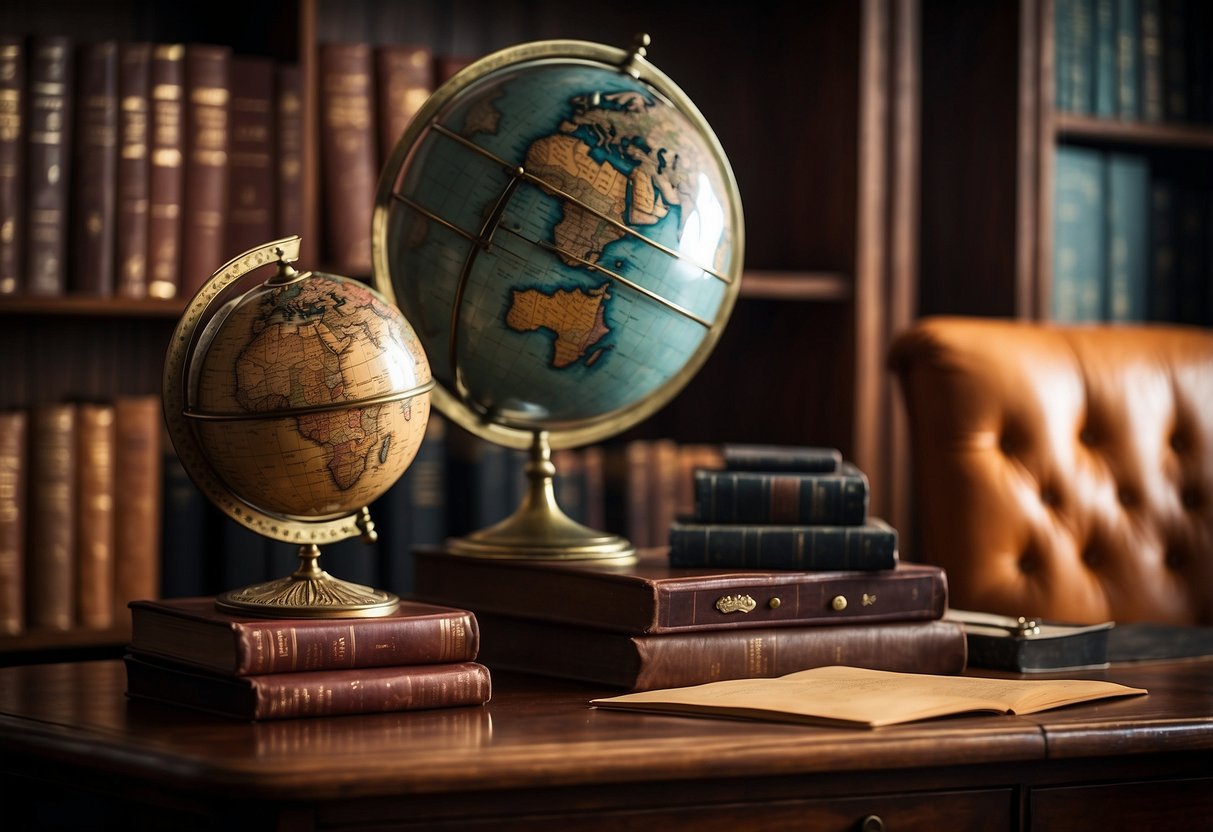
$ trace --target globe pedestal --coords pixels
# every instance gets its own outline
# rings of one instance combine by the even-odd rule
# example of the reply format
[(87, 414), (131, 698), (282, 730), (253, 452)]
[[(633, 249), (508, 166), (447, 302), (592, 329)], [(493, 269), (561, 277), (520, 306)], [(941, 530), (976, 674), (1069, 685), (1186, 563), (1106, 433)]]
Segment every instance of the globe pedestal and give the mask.
[(607, 562), (628, 565), (636, 562), (635, 548), (630, 542), (620, 536), (592, 529), (574, 521), (561, 510), (555, 499), (553, 480), (556, 470), (552, 462), (549, 438), (546, 431), (536, 431), (525, 471), (529, 488), (520, 507), (513, 515), (490, 527), (447, 542), (446, 551), (455, 555), (496, 559), (583, 561)]

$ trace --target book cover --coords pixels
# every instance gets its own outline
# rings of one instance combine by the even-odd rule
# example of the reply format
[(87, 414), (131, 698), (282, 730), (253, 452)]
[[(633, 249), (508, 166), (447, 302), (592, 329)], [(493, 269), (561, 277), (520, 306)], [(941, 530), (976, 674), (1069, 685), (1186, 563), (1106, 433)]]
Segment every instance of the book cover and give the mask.
[(1035, 672), (1107, 666), (1108, 661), (1108, 638), (1113, 622), (1081, 626), (1021, 617), (1016, 618), (975, 611), (950, 609), (945, 618), (963, 624), (967, 640), (969, 666), (1020, 672)]
[(273, 240), (276, 224), (274, 213), (276, 184), (274, 164), (275, 66), (270, 58), (236, 56), (231, 59), (230, 146), (228, 155), (229, 177), (224, 245), (225, 258), (213, 267), (212, 271), (229, 257)]
[(114, 290), (114, 256), (118, 129), (118, 48), (114, 40), (82, 44), (78, 53), (76, 86), (71, 197), (71, 240), (69, 288), (72, 292), (97, 296), (111, 296)]
[(217, 612), (213, 597), (197, 597), (158, 601), (135, 601), (130, 604), (132, 624), (131, 649), (196, 666), (218, 673), (242, 676), (310, 671), (471, 661), (477, 658), (480, 638), (476, 617), (465, 610), (407, 600), (401, 601), (398, 611), (388, 616), (364, 618), (280, 619)]
[(148, 253), (150, 110), (150, 81), (151, 45), (147, 43), (124, 43), (119, 47), (118, 70), (118, 139), (119, 143), (116, 182), (115, 294), (121, 297), (142, 298), (148, 295)]
[(1052, 295), (1052, 318), (1059, 322), (1095, 321), (1102, 319), (1103, 309), (1106, 240), (1104, 205), (1104, 158), (1100, 151), (1072, 145), (1060, 145), (1056, 150)]
[(112, 589), (115, 559), (115, 414), (113, 406), (107, 403), (82, 403), (77, 406), (76, 494), (76, 621), (79, 626), (91, 629), (108, 629), (115, 621)]
[(17, 635), (23, 631), (25, 620), (24, 594), (25, 588), (25, 548), (27, 513), (26, 481), (28, 476), (27, 415), (24, 411), (2, 411), (0, 415), (0, 635)]
[(275, 238), (304, 234), (303, 221), (303, 147), (304, 143), (303, 88), (301, 70), (297, 64), (277, 64), (275, 94), (275, 149), (276, 223)]
[(1121, 119), (1136, 120), (1142, 116), (1141, 97), (1141, 45), (1140, 8), (1138, 0), (1117, 0), (1116, 22), (1117, 32), (1117, 114)]
[(319, 47), (320, 99), (320, 128), (325, 236), (328, 260), (339, 272), (356, 276), (371, 274), (371, 220), (378, 175), (377, 131), (375, 127), (372, 47), (364, 43), (326, 43)]
[(1116, 9), (1117, 0), (1093, 0), (1093, 23), (1094, 27), (1093, 46), (1094, 51), (1093, 78), (1093, 114), (1107, 118), (1115, 118), (1118, 114), (1117, 110), (1118, 80), (1117, 61), (1118, 35)]
[(1188, 69), (1188, 30), (1186, 9), (1188, 0), (1163, 0), (1162, 12), (1164, 112), (1167, 120), (1182, 123), (1189, 119)]
[(1091, 113), (1094, 105), (1095, 83), (1095, 0), (1055, 0), (1056, 62), (1056, 103), (1059, 109), (1077, 113)]
[(1141, 110), (1141, 119), (1148, 122), (1160, 122), (1164, 120), (1165, 112), (1165, 100), (1162, 43), (1162, 0), (1141, 0), (1140, 19)]
[(1176, 319), (1178, 256), (1178, 201), (1177, 190), (1174, 180), (1165, 175), (1153, 178), (1150, 185), (1149, 222), (1150, 277), (1147, 304), (1148, 319), (1152, 321), (1172, 321)]
[(868, 519), (869, 485), (866, 475), (852, 464), (847, 463), (836, 473), (810, 474), (699, 470), (694, 473), (694, 520), (699, 523), (772, 524), (861, 525)]
[(944, 620), (849, 624), (827, 627), (778, 627), (648, 635), (638, 635), (545, 622), (526, 618), (480, 614), (482, 645), (480, 660), (494, 670), (512, 670), (615, 686), (639, 691), (699, 684), (728, 679), (773, 677), (813, 667), (838, 664), (884, 670), (956, 674), (965, 668), (966, 647), (963, 626)]
[(29, 47), (29, 107), (28, 116), (26, 204), (28, 211), (26, 254), (27, 294), (49, 296), (64, 294), (67, 286), (67, 261), (68, 219), (73, 129), (72, 120), (74, 99), (73, 88), (75, 79), (73, 44), (69, 38), (48, 36), (31, 39)]
[[(839, 471), (843, 462), (841, 451), (835, 448), (808, 446), (791, 446), (748, 444), (724, 444), (720, 451), (724, 468), (729, 470), (740, 471), (792, 472), (811, 473), (830, 473)], [(706, 464), (702, 467), (720, 467)]]
[(413, 548), (419, 545), (439, 546), (446, 537), (445, 452), (446, 422), (435, 410), (431, 409), (424, 439), (412, 463), (402, 476), (371, 509), (380, 533), (381, 579), (384, 588), (401, 595), (411, 595), (413, 591)]
[(74, 625), (75, 597), (75, 532), (76, 410), (74, 404), (41, 404), (31, 410), (29, 418), (30, 446), (28, 558), (26, 564), (26, 622), (31, 629), (68, 630)]
[(420, 44), (382, 44), (375, 48), (376, 89), (377, 105), (376, 119), (379, 129), (379, 165), (383, 166), (414, 116), (428, 98), (435, 85), (433, 55), (430, 47)]
[(25, 288), (24, 251), (26, 220), (24, 195), (26, 127), (26, 54), (24, 38), (12, 35), (0, 35), (0, 295), (13, 295)]
[(898, 532), (879, 518), (872, 518), (860, 525), (772, 525), (675, 522), (670, 529), (670, 564), (678, 567), (812, 570), (891, 570), (898, 562)]
[(162, 497), (161, 489), (161, 398), (157, 395), (119, 396), (114, 402), (116, 447), (115, 454), (116, 497), (115, 502), (115, 534), (116, 540), (113, 590), (115, 624), (125, 624), (127, 604), (132, 600), (158, 597), (161, 579), (159, 551)]
[(181, 285), (181, 248), (183, 231), (185, 103), (184, 46), (180, 44), (157, 44), (152, 50), (150, 69), (151, 118), (150, 131), (149, 197), (147, 259), (148, 294), (152, 297), (165, 299), (177, 296)]
[(410, 711), (487, 704), (491, 696), (491, 681), (488, 669), (474, 662), (396, 667), (367, 668), (236, 677), (211, 674), (133, 654), (125, 657), (129, 697), (196, 709), (223, 716), (251, 721), (276, 719)]
[[(220, 566), (220, 586), (225, 590), (234, 590), (271, 580), (286, 577), (290, 571), (274, 574), (269, 573), (268, 540), (207, 504), (204, 511), (205, 522), (213, 533), (217, 532)], [(193, 593), (176, 593), (175, 597), (202, 593), (197, 590)], [(325, 560), (325, 567), (331, 565)]]
[(1210, 290), (1208, 273), (1209, 255), (1208, 233), (1209, 214), (1208, 193), (1201, 187), (1189, 182), (1182, 182), (1177, 189), (1177, 236), (1176, 245), (1177, 255), (1174, 310), (1176, 315), (1172, 320), (1191, 325), (1208, 325), (1204, 318), (1206, 307), (1206, 293)]
[(185, 47), (184, 60), (185, 124), (184, 129), (184, 199), (182, 205), (182, 234), (181, 287), (185, 297), (192, 297), (220, 266), (238, 252), (228, 251), (225, 244), (230, 138), (230, 76), (231, 50), (227, 47), (191, 44)]
[(1137, 153), (1109, 152), (1107, 159), (1107, 293), (1107, 320), (1122, 322), (1145, 321), (1148, 316), (1149, 267), (1150, 165), (1145, 157)]
[[(161, 430), (161, 490), (164, 521), (161, 525), (161, 597), (172, 598), (201, 595), (208, 592), (208, 568), (218, 573), (217, 554), (211, 544), (208, 530), (215, 527), (208, 517), (209, 502), (186, 472), (167, 434), (167, 430)], [(218, 556), (226, 562), (226, 550)]]
[(671, 566), (662, 550), (642, 550), (635, 566), (484, 560), (446, 555), (440, 549), (421, 547), (415, 551), (417, 596), (428, 601), (472, 610), (476, 614), (495, 613), (642, 634), (720, 629), (938, 619), (947, 607), (947, 581), (942, 568), (905, 562), (885, 571), (812, 572), (740, 569), (690, 569)]
[(646, 490), (649, 528), (643, 546), (662, 546), (672, 524), (677, 518), (677, 503), (678, 495), (677, 478), (679, 474), (677, 443), (671, 439), (655, 439), (647, 443), (647, 462), (638, 469), (647, 474)]

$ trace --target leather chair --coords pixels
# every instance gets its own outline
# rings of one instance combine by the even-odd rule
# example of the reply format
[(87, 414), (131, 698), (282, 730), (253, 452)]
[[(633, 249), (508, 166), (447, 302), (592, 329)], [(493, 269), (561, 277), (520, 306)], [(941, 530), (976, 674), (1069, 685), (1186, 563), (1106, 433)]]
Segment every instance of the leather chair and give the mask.
[(1083, 623), (1113, 620), (1213, 625), (1213, 331), (1182, 326), (1056, 325), (978, 318), (924, 318), (894, 340), (888, 361), (898, 377), (908, 414), (915, 504), (915, 529), (907, 559), (939, 564), (947, 570), (952, 607)]

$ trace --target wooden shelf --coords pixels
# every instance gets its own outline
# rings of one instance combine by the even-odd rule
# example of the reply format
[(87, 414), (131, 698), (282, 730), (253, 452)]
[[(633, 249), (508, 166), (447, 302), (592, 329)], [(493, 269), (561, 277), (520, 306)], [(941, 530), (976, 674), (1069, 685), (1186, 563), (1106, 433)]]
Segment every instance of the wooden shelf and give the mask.
[(743, 275), (740, 292), (740, 297), (748, 299), (806, 301), (827, 301), (840, 302), (850, 300), (852, 296), (852, 281), (844, 274), (828, 272), (773, 271), (754, 271), (746, 270)]
[(1060, 112), (1054, 116), (1054, 132), (1057, 141), (1084, 140), (1123, 145), (1213, 150), (1213, 128), (1204, 126), (1124, 121)]
[(75, 629), (64, 631), (31, 631), (19, 635), (0, 637), (0, 663), (8, 664), (21, 661), (21, 657), (37, 654), (41, 657), (56, 657), (97, 652), (105, 654), (119, 652), (130, 640), (130, 627), (115, 627), (104, 630)]
[(166, 300), (150, 298), (140, 299), (73, 296), (47, 297), (13, 296), (0, 298), (0, 315), (68, 316), (105, 318), (110, 317), (179, 318), (186, 306), (186, 298)]

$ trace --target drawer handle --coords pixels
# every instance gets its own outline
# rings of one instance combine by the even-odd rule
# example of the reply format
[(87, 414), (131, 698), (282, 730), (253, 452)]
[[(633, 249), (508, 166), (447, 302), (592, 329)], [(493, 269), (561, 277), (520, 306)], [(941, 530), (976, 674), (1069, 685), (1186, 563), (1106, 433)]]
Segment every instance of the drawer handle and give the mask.
[(884, 832), (885, 826), (883, 821), (879, 815), (869, 815), (862, 820), (859, 828), (861, 832)]

